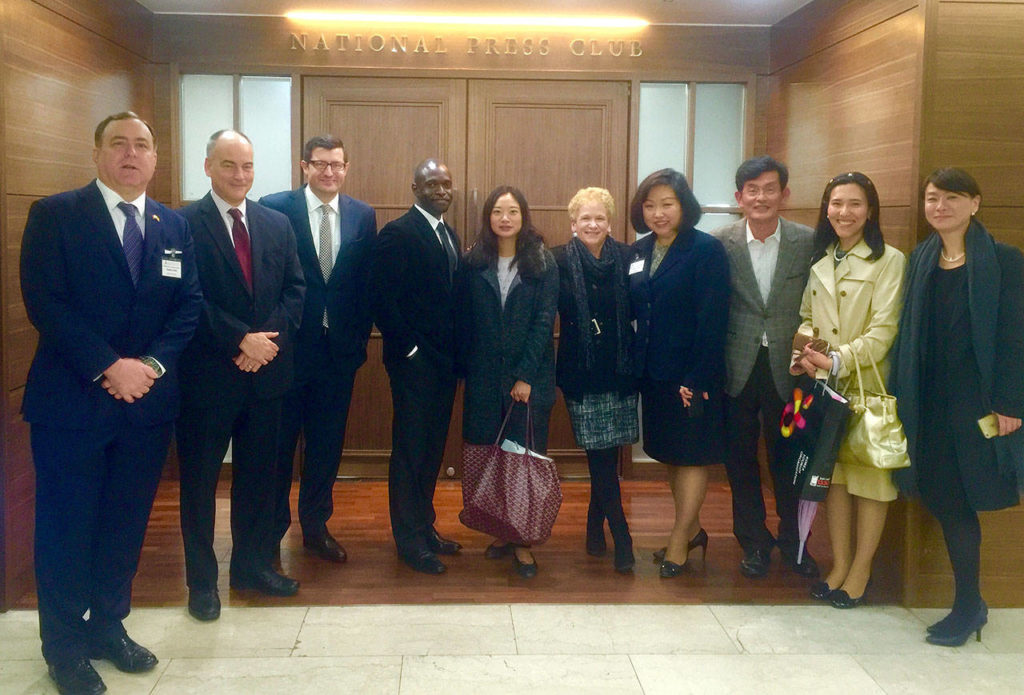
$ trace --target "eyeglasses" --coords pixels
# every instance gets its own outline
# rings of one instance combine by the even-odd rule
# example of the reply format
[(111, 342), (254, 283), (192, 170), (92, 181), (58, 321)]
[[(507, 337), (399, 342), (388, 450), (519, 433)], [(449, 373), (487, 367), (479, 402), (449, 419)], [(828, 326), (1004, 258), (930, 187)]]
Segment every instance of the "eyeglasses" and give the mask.
[(319, 160), (312, 160), (307, 163), (314, 167), (317, 171), (323, 173), (329, 166), (334, 173), (343, 173), (347, 166), (347, 162), (330, 162)]

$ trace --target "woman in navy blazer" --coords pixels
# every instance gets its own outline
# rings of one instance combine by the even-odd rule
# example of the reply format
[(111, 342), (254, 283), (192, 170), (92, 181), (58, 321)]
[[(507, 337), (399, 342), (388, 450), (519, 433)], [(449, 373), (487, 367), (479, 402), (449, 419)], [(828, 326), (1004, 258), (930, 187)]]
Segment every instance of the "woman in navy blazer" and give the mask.
[(666, 465), (675, 506), (675, 522), (666, 548), (654, 555), (661, 560), (660, 576), (675, 577), (683, 570), (689, 551), (700, 545), (706, 554), (707, 535), (698, 518), (707, 489), (707, 465), (722, 462), (724, 448), (722, 394), (725, 374), (724, 349), (727, 326), (730, 286), (727, 254), (720, 240), (694, 228), (701, 215), (701, 208), (680, 171), (664, 169), (652, 173), (641, 183), (630, 205), (631, 221), (637, 233), (654, 232), (635, 243), (629, 271), (631, 296), (637, 321), (637, 333), (634, 366), (641, 383), (644, 452)]

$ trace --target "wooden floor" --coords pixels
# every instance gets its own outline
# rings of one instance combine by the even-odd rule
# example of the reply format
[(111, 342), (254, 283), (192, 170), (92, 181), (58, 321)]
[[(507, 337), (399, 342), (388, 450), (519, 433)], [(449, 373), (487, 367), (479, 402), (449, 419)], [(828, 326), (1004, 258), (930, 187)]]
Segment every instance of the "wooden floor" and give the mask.
[[(219, 589), (226, 605), (320, 605), (466, 603), (721, 603), (788, 604), (809, 603), (808, 581), (781, 567), (775, 552), (769, 576), (756, 580), (744, 578), (737, 569), (742, 554), (731, 532), (731, 499), (724, 473), (714, 472), (701, 519), (711, 538), (705, 566), (698, 551), (692, 552), (687, 572), (674, 579), (660, 579), (650, 553), (663, 545), (672, 520), (672, 503), (664, 481), (627, 481), (623, 483), (624, 504), (633, 534), (637, 560), (635, 575), (625, 577), (612, 571), (611, 556), (596, 558), (586, 555), (583, 540), (589, 489), (588, 482), (564, 482), (564, 502), (550, 542), (535, 549), (540, 574), (528, 581), (515, 576), (508, 560), (486, 560), (482, 552), (491, 539), (460, 525), (461, 493), (458, 482), (439, 482), (436, 498), (439, 532), (464, 544), (459, 556), (444, 558), (449, 570), (441, 577), (413, 573), (397, 559), (389, 528), (386, 481), (339, 481), (335, 488), (336, 511), (328, 527), (348, 551), (349, 561), (342, 565), (327, 563), (304, 552), (299, 531), (294, 524), (282, 547), (282, 569), (302, 582), (298, 596), (286, 599), (266, 597), (253, 592), (229, 591), (227, 571), (230, 548), (227, 480), (219, 487), (216, 547), (221, 569)], [(178, 514), (178, 482), (164, 479), (159, 490), (134, 587), (134, 606), (184, 606), (186, 599), (183, 553)], [(827, 535), (822, 512), (816, 521), (809, 548), (824, 568), (829, 564)], [(35, 607), (34, 595), (21, 600), (20, 607)]]

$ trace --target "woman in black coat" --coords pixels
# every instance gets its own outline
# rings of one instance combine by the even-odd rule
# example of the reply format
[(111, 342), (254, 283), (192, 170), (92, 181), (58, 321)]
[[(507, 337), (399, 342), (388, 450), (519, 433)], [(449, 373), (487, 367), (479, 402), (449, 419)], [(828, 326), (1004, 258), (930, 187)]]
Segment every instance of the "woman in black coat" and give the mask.
[(666, 465), (675, 505), (675, 520), (666, 548), (655, 556), (661, 559), (660, 576), (674, 577), (681, 573), (691, 549), (701, 546), (706, 553), (707, 537), (698, 517), (706, 493), (708, 477), (706, 466), (722, 462), (724, 453), (723, 392), (725, 374), (724, 349), (728, 318), (730, 284), (727, 254), (721, 241), (694, 228), (702, 212), (682, 173), (666, 168), (649, 175), (640, 185), (631, 203), (631, 221), (637, 233), (654, 232), (633, 244), (634, 254), (629, 270), (632, 302), (637, 323), (634, 372), (641, 380), (644, 452)]
[(636, 385), (632, 372), (631, 350), (633, 334), (627, 274), (631, 247), (608, 237), (615, 208), (611, 194), (604, 188), (585, 188), (578, 191), (568, 205), (573, 237), (568, 244), (551, 250), (559, 269), (559, 296), (560, 334), (556, 366), (556, 382), (563, 392), (577, 444), (586, 450), (591, 482), (591, 491), (587, 522), (586, 549), (590, 555), (602, 556), (607, 552), (603, 526), (606, 518), (615, 544), (614, 568), (621, 573), (631, 572), (635, 563), (632, 541), (622, 504), (618, 473), (619, 447), (637, 441), (638, 433)]
[[(928, 629), (927, 642), (943, 646), (960, 646), (987, 622), (987, 607), (980, 594), (979, 575), (981, 534), (977, 512), (1002, 509), (1019, 503), (1018, 489), (1024, 482), (1024, 430), (1020, 430), (1024, 409), (1024, 257), (1018, 249), (996, 242), (976, 218), (982, 195), (975, 180), (961, 169), (939, 169), (924, 181), (924, 216), (934, 232), (912, 252), (907, 271), (903, 312), (892, 359), (891, 392), (897, 396), (899, 413), (908, 439), (911, 467), (893, 473), (898, 486), (910, 494), (918, 494), (942, 527), (955, 579), (955, 595), (951, 613)], [(984, 434), (980, 420), (991, 425), (994, 431)]]
[[(508, 410), (518, 402), (503, 436), (526, 446), (527, 442), (526, 403), (531, 411), (533, 438), (529, 448), (539, 453), (546, 453), (550, 412), (555, 400), (553, 326), (558, 294), (558, 270), (550, 252), (544, 248), (542, 238), (531, 223), (528, 205), (521, 191), (509, 186), (498, 186), (484, 202), (481, 226), (476, 243), (465, 256), (466, 268), (460, 282), (460, 337), (466, 372), (463, 417), (463, 437), (468, 443), (492, 445)], [(491, 558), (513, 555), (517, 572), (524, 577), (534, 577), (538, 568), (529, 549), (498, 538), (485, 552)]]

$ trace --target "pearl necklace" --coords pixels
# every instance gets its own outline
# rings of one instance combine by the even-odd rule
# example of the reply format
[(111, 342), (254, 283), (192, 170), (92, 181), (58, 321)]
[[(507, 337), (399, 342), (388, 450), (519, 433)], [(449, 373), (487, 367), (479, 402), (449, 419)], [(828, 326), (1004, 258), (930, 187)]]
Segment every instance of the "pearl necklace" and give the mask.
[(837, 243), (834, 248), (833, 255), (834, 258), (837, 263), (847, 256), (849, 252), (847, 251), (842, 252), (842, 255), (840, 255), (840, 245)]
[(940, 252), (942, 258), (948, 263), (954, 263), (962, 259), (965, 255), (965, 251), (961, 252), (958, 256), (951, 258), (946, 255), (943, 248)]

